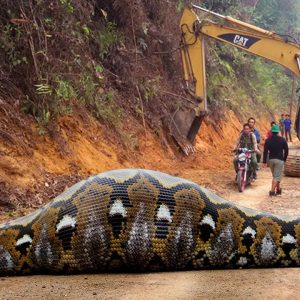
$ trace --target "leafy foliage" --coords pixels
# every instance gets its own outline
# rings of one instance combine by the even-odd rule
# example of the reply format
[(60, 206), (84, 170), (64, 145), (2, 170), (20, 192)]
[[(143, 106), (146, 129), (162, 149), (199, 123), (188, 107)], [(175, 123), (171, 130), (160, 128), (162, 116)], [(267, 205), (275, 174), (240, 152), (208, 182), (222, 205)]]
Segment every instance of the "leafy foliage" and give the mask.
[(57, 87), (55, 88), (55, 92), (57, 97), (63, 99), (70, 100), (74, 99), (77, 96), (75, 91), (71, 84), (66, 80), (58, 80), (57, 83)]
[(291, 85), (291, 79), (287, 76), (283, 74), (283, 69), (279, 66), (266, 62), (261, 59), (252, 59), (252, 70), (253, 74), (251, 82), (252, 88), (256, 95), (256, 99), (261, 102), (267, 104), (267, 106), (273, 109), (278, 109), (283, 103), (287, 105), (290, 99)]
[(99, 56), (102, 60), (108, 54), (111, 49), (113, 45), (117, 44), (120, 38), (118, 34), (116, 24), (112, 22), (106, 21), (103, 30), (99, 32), (94, 32), (94, 37), (95, 41), (99, 46)]
[[(36, 1), (32, 0), (24, 1), (11, 0), (13, 1), (0, 0), (1, 7), (0, 18), (0, 65), (6, 80), (2, 85), (6, 82), (12, 83), (23, 91), (22, 107), (24, 111), (33, 115), (41, 128), (45, 128), (51, 119), (59, 115), (72, 113), (72, 107), (75, 102), (86, 105), (91, 109), (95, 108), (96, 86), (104, 85), (102, 61), (119, 41), (120, 37), (115, 23), (107, 21), (104, 16), (95, 21), (95, 1), (78, 0)], [(97, 47), (93, 47), (96, 41)]]
[(45, 110), (44, 109), (40, 115), (36, 117), (36, 120), (38, 124), (38, 132), (40, 135), (44, 135), (46, 132), (46, 128), (50, 120), (51, 113), (49, 111)]
[(94, 107), (95, 115), (100, 119), (101, 119), (110, 125), (110, 126), (117, 127), (119, 124), (123, 114), (123, 112), (121, 108), (117, 106), (114, 100), (114, 94), (111, 90), (110, 92), (99, 95), (94, 103)]
[(287, 34), (292, 35), (296, 34), (299, 29), (299, 24), (300, 18), (299, 14), (300, 6), (300, 1), (287, 0), (283, 1), (275, 0), (260, 0), (257, 4), (253, 13), (253, 20), (257, 25), (267, 29), (275, 31), (282, 34)]
[(239, 6), (239, 2), (241, 1), (235, 0), (205, 0), (203, 4), (204, 4), (204, 6), (210, 10), (223, 14), (231, 15), (232, 16), (236, 16), (236, 14), (241, 8), (241, 6)]
[(153, 79), (146, 79), (142, 80), (141, 85), (140, 83), (140, 88), (143, 95), (143, 96), (147, 103), (148, 102), (154, 99), (159, 93), (160, 85), (159, 86), (160, 81), (160, 77), (157, 77)]

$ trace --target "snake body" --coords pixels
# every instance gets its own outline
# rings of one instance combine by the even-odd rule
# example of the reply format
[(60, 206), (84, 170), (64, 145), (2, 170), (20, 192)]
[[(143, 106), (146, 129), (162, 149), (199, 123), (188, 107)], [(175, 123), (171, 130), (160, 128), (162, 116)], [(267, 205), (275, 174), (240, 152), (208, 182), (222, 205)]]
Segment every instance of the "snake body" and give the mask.
[(190, 181), (155, 171), (135, 169), (126, 169), (106, 172), (89, 178), (74, 185), (45, 206), (29, 215), (0, 225), (0, 275), (43, 273), (63, 273), (125, 271), (155, 271), (193, 269), (300, 266), (300, 218), (285, 218), (236, 206), (204, 188)]

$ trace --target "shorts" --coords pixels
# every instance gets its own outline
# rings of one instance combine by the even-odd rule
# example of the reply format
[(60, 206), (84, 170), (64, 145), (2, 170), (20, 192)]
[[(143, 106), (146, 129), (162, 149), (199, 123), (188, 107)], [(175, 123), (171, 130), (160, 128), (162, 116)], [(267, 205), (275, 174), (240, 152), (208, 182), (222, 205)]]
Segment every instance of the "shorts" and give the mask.
[(280, 182), (282, 178), (283, 175), (284, 161), (277, 159), (270, 159), (268, 162), (268, 166), (269, 166), (272, 172), (274, 182), (275, 181), (276, 181)]

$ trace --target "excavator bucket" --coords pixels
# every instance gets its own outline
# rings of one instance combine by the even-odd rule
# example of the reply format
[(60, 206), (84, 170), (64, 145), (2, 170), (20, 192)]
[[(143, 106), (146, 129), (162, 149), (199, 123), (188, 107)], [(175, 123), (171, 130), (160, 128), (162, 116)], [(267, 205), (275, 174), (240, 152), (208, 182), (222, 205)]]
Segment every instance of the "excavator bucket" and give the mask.
[(196, 137), (202, 122), (206, 114), (199, 114), (195, 108), (186, 108), (177, 111), (173, 116), (170, 123), (169, 129), (171, 134), (185, 154), (188, 155), (195, 152), (194, 143)]
[(185, 103), (185, 107), (180, 109), (175, 112), (170, 123), (170, 132), (186, 155), (195, 152), (194, 146), (194, 141), (198, 132), (207, 110), (206, 95), (205, 61), (204, 44), (203, 35), (196, 35), (194, 26), (199, 20), (197, 15), (190, 9), (185, 9), (180, 22), (181, 38), (181, 56), (184, 79), (184, 85), (185, 91), (193, 98)]

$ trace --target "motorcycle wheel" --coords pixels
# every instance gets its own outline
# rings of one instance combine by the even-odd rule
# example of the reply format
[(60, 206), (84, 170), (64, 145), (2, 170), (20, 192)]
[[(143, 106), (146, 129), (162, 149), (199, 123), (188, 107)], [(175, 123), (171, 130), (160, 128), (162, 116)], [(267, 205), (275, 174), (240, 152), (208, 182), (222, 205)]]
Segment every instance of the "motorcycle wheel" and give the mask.
[(245, 176), (245, 170), (239, 170), (237, 174), (237, 183), (239, 192), (243, 192), (245, 188), (245, 181), (244, 176), (245, 178), (244, 174)]

